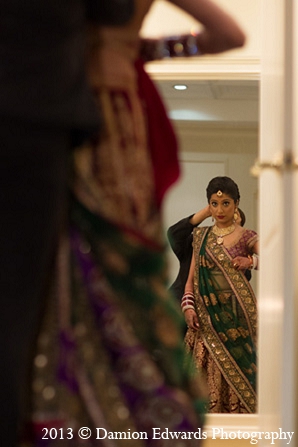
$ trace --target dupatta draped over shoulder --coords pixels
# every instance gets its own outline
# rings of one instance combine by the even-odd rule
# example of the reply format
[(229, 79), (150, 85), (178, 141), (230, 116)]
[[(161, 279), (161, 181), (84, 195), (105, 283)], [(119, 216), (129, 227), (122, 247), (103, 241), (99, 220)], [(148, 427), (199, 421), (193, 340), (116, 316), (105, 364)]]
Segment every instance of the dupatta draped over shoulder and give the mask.
[[(234, 270), (231, 260), (235, 255), (232, 248), (228, 251), (226, 246), (216, 244), (216, 237), (209, 227), (194, 229), (195, 274), (194, 281), (195, 303), (200, 327), (199, 331), (188, 330), (185, 341), (192, 350), (198, 366), (203, 367), (210, 361), (214, 364), (224, 379), (225, 385), (229, 389), (228, 396), (228, 404), (215, 402), (218, 398), (215, 391), (211, 389), (211, 411), (214, 404), (214, 412), (231, 412), (252, 413), (256, 411), (256, 338), (257, 312), (256, 299), (252, 289), (243, 272)], [(257, 239), (256, 233), (250, 230), (244, 230), (238, 245), (245, 245), (247, 250), (254, 245)], [(221, 388), (215, 374), (212, 380), (206, 380), (216, 388)], [(202, 350), (206, 350), (204, 360), (199, 360)], [(224, 409), (219, 410), (219, 405), (223, 405)], [(212, 374), (207, 367), (207, 375)]]

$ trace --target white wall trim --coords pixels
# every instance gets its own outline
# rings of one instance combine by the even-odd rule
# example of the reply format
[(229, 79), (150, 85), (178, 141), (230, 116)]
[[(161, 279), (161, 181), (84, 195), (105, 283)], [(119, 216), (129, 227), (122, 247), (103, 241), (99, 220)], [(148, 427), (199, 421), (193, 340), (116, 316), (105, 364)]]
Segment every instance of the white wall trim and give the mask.
[(244, 80), (260, 80), (260, 58), (248, 57), (243, 58), (237, 57), (220, 57), (222, 58), (207, 56), (202, 57), (196, 57), (189, 59), (183, 58), (159, 61), (146, 64), (146, 69), (153, 79), (162, 80), (177, 80), (181, 79), (188, 80)]

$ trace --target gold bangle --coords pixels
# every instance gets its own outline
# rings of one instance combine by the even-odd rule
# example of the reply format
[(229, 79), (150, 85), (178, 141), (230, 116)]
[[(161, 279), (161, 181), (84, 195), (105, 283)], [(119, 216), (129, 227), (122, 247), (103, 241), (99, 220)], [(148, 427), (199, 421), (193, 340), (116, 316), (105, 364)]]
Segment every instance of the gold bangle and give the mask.
[(248, 260), (249, 258), (251, 265), (250, 263), (249, 269), (252, 270), (254, 266), (254, 264), (252, 256), (248, 255)]

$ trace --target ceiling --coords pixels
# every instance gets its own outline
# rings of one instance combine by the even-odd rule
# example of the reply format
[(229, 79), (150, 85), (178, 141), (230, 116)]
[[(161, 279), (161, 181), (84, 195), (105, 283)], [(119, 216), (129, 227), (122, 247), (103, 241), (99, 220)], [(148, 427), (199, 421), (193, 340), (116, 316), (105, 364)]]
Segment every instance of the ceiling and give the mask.
[(259, 119), (259, 84), (257, 80), (190, 80), (179, 77), (177, 84), (182, 84), (187, 85), (187, 89), (180, 91), (174, 89), (175, 81), (173, 80), (155, 79), (155, 82), (163, 98), (169, 112), (171, 118), (178, 121), (194, 121), (203, 125), (207, 123), (233, 125), (238, 125), (257, 126)]

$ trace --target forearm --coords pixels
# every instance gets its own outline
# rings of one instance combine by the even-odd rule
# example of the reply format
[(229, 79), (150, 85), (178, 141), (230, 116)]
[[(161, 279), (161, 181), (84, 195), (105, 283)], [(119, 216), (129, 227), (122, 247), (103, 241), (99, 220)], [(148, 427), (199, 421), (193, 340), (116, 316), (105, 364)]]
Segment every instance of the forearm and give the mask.
[(253, 248), (252, 263), (252, 268), (256, 270), (258, 270), (259, 266), (259, 242), (256, 242)]
[(190, 265), (189, 272), (187, 280), (185, 284), (185, 293), (194, 293), (194, 273), (195, 265), (194, 254), (192, 254), (191, 264)]
[(188, 277), (185, 287), (185, 292), (182, 298), (181, 304), (181, 308), (184, 315), (185, 320), (188, 327), (194, 330), (198, 330), (199, 326), (195, 303), (194, 286), (194, 269), (195, 265), (194, 256), (193, 254)]
[(183, 313), (184, 313), (189, 310), (195, 311), (195, 300), (193, 282), (193, 278), (192, 271), (190, 268), (190, 271), (188, 279), (185, 286), (185, 290), (181, 301), (181, 308)]
[(189, 222), (194, 226), (196, 226), (203, 222), (205, 219), (211, 216), (209, 205), (204, 208), (200, 210), (192, 216), (189, 218)]
[(231, 16), (210, 0), (168, 0), (191, 15), (203, 25), (203, 30), (199, 33), (197, 41), (200, 49), (201, 54), (208, 53), (217, 53), (231, 49), (243, 46), (245, 42), (245, 34), (235, 20)]

